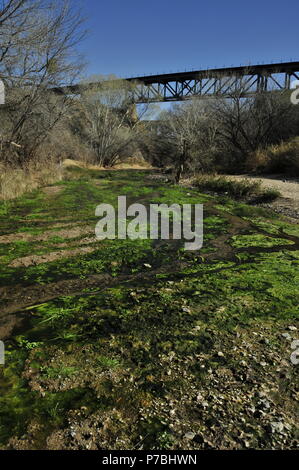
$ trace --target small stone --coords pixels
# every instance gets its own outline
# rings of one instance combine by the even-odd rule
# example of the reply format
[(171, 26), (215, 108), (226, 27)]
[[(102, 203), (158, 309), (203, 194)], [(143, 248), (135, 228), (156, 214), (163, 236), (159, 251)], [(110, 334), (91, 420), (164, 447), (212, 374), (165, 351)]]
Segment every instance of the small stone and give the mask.
[(261, 407), (265, 409), (270, 409), (271, 405), (269, 401), (266, 399), (264, 398), (260, 400), (259, 405)]
[(190, 313), (190, 309), (187, 307), (182, 307), (182, 311), (186, 313)]
[(189, 440), (193, 440), (196, 435), (195, 433), (191, 432), (187, 432), (184, 436), (185, 439)]
[(271, 422), (270, 425), (271, 425), (271, 429), (272, 433), (276, 432), (281, 433), (283, 431), (284, 427), (282, 423), (280, 422)]
[(296, 327), (292, 325), (287, 328), (291, 331), (297, 331), (297, 327)]
[(270, 342), (267, 338), (263, 340), (264, 344), (269, 345), (270, 343)]
[(289, 333), (283, 333), (281, 336), (287, 340), (290, 341), (292, 339)]

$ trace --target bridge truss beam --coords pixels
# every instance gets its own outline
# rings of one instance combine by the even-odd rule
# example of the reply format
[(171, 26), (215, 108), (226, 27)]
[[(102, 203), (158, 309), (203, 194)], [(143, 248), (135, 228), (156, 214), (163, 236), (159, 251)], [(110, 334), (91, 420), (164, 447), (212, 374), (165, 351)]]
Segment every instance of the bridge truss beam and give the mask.
[[(169, 102), (186, 100), (195, 97), (199, 97), (204, 99), (213, 98), (228, 98), (233, 96), (238, 92), (242, 97), (253, 96), (260, 93), (290, 90), (293, 81), (299, 80), (299, 62), (288, 62), (282, 63), (202, 70), (187, 72), (134, 77), (125, 79), (125, 80), (136, 84), (132, 93), (132, 102), (139, 103)], [(102, 83), (90, 83), (90, 84), (67, 86), (52, 89), (54, 92), (66, 94), (80, 94), (82, 89), (91, 88), (95, 89)]]
[(238, 67), (218, 69), (203, 70), (179, 73), (129, 78), (128, 81), (136, 82), (136, 90), (134, 93), (134, 103), (155, 102), (166, 102), (187, 100), (193, 97), (209, 98), (216, 97), (228, 98), (240, 91), (242, 96), (252, 96), (256, 94), (268, 92), (289, 90), (293, 81), (299, 79), (299, 62), (291, 62), (277, 64), (259, 65), (247, 67)]

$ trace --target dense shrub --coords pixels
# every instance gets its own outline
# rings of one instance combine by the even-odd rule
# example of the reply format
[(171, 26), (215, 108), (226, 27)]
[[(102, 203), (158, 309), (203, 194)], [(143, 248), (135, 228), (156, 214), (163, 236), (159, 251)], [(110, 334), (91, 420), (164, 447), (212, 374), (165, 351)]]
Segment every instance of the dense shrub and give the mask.
[(211, 175), (199, 175), (194, 180), (194, 185), (199, 189), (203, 191), (213, 192), (219, 194), (228, 196), (237, 199), (242, 199), (249, 198), (254, 199), (259, 202), (264, 202), (273, 200), (280, 196), (280, 192), (272, 189), (262, 189), (260, 181), (250, 181), (249, 179), (233, 180), (225, 176)]
[(283, 142), (278, 145), (274, 145), (262, 150), (258, 150), (249, 156), (247, 160), (247, 166), (250, 171), (254, 171), (260, 173), (277, 174), (281, 173), (299, 176), (299, 136), (286, 142)]

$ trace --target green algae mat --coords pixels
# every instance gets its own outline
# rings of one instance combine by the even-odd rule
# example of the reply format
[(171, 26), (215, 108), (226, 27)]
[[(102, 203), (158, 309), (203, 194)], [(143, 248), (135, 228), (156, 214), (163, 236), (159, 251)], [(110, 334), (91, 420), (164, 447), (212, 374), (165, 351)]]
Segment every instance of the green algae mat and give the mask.
[[(298, 366), (291, 356), (295, 340), (299, 339), (298, 320), (299, 306), (299, 225), (258, 208), (203, 194), (193, 189), (165, 184), (150, 171), (125, 170), (113, 171), (93, 171), (72, 169), (72, 178), (0, 205), (0, 338), (5, 346), (5, 364), (0, 366), (0, 449), (289, 449), (298, 447)], [(125, 195), (130, 203), (204, 204), (204, 244), (199, 251), (184, 251), (181, 240), (96, 240), (94, 230), (98, 219), (95, 215), (95, 207), (103, 202), (116, 206), (119, 195)]]

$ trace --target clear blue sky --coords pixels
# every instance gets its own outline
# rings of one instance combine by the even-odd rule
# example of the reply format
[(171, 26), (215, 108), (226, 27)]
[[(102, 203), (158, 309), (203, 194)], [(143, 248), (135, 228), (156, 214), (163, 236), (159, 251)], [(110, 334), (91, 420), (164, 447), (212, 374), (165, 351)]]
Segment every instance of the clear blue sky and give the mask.
[(89, 36), (81, 47), (88, 61), (87, 74), (113, 74), (124, 77), (189, 69), (198, 69), (207, 67), (287, 60), (299, 60), (299, 42), (298, 38), (299, 16), (299, 0), (254, 0), (248, 1), (184, 0), (83, 0), (83, 12), (88, 19)]

